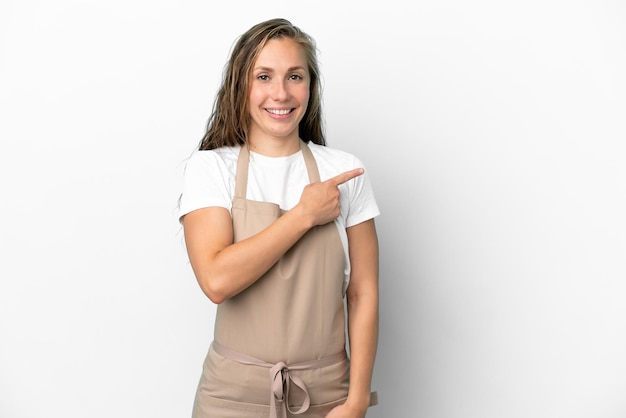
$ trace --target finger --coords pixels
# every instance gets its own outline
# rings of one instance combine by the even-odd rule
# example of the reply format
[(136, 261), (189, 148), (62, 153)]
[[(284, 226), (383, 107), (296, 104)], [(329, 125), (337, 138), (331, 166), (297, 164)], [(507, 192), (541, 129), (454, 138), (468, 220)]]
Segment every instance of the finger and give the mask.
[(355, 168), (357, 169), (350, 170), (340, 174), (328, 180), (329, 182), (333, 182), (335, 185), (339, 185), (344, 183), (350, 180), (363, 174), (365, 169), (361, 168)]

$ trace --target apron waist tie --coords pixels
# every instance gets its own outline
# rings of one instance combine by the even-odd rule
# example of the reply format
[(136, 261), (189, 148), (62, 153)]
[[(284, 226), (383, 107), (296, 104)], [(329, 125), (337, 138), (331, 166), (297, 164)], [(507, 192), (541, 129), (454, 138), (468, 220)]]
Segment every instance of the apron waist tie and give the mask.
[[(340, 362), (347, 358), (345, 351), (320, 359), (288, 365), (282, 361), (275, 364), (268, 363), (264, 361), (230, 349), (221, 345), (214, 340), (212, 344), (214, 351), (221, 356), (242, 364), (264, 367), (269, 369), (269, 377), (271, 390), (270, 399), (270, 418), (279, 418), (276, 403), (280, 404), (281, 417), (287, 418), (287, 409), (292, 414), (296, 415), (304, 413), (309, 409), (310, 403), (310, 396), (303, 380), (297, 376), (291, 374), (290, 371), (315, 369), (329, 366)], [(291, 382), (304, 392), (305, 398), (300, 408), (296, 411), (292, 411), (289, 406), (288, 397)]]

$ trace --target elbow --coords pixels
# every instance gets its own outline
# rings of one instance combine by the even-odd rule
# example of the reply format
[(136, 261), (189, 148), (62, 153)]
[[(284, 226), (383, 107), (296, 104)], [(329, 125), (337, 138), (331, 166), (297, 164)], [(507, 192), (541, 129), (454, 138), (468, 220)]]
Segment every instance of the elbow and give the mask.
[(204, 278), (199, 280), (200, 286), (203, 292), (212, 302), (216, 304), (220, 304), (229, 298), (228, 297), (223, 286), (219, 286), (215, 278), (210, 279)]
[(220, 304), (224, 302), (227, 298), (227, 296), (222, 292), (217, 289), (213, 289), (213, 288), (207, 286), (202, 289), (206, 296), (214, 303), (219, 305)]
[(211, 263), (205, 263), (200, 266), (196, 266), (193, 270), (195, 276), (198, 284), (204, 294), (214, 303), (219, 305), (230, 298), (234, 296), (243, 289), (238, 287), (237, 272), (233, 272), (231, 268), (221, 268), (217, 267)]
[(220, 294), (206, 291), (204, 291), (205, 295), (215, 304), (219, 305), (220, 304), (226, 300), (226, 298), (221, 295)]

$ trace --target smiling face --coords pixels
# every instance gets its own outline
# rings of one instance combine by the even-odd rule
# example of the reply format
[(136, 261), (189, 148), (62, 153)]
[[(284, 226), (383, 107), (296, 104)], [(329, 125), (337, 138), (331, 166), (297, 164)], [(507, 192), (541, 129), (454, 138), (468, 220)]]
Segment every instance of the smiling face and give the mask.
[(249, 139), (251, 147), (259, 149), (270, 147), (290, 148), (299, 147), (299, 124), (306, 112), (309, 99), (309, 90), (310, 78), (307, 59), (303, 49), (299, 44), (288, 38), (276, 38), (268, 41), (258, 57), (252, 69), (249, 94), (248, 109), (250, 116)]

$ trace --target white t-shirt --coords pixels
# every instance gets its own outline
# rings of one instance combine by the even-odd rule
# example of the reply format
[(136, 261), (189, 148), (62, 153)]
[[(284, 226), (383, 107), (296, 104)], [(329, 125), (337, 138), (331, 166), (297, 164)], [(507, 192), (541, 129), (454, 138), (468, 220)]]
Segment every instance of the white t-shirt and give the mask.
[[(179, 221), (186, 214), (197, 209), (216, 206), (225, 208), (230, 211), (234, 194), (236, 169), (240, 146), (193, 152), (186, 164), (183, 177), (183, 187), (179, 210)], [(299, 202), (303, 189), (309, 182), (306, 166), (301, 151), (286, 157), (269, 157), (250, 151), (247, 191), (247, 199), (251, 200), (276, 203), (284, 210), (289, 210)], [(335, 220), (345, 252), (346, 266), (344, 285), (344, 292), (348, 285), (350, 269), (347, 234), (345, 229), (378, 216), (379, 212), (367, 172), (339, 186), (341, 207), (341, 215)], [(354, 168), (365, 168), (359, 159), (347, 152), (308, 142), (309, 146), (318, 166), (321, 182)]]

